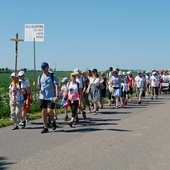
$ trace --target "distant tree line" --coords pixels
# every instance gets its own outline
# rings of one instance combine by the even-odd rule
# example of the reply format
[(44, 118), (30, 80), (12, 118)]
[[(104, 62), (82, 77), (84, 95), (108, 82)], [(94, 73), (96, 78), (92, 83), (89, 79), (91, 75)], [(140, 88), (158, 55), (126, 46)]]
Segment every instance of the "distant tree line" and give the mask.
[[(0, 73), (11, 73), (15, 71), (11, 69), (10, 69), (6, 67), (7, 68), (0, 68)], [(27, 71), (27, 69), (26, 68), (22, 68), (20, 69), (26, 73)]]
[(11, 73), (11, 69), (10, 69), (6, 67), (7, 68), (0, 68), (0, 73)]

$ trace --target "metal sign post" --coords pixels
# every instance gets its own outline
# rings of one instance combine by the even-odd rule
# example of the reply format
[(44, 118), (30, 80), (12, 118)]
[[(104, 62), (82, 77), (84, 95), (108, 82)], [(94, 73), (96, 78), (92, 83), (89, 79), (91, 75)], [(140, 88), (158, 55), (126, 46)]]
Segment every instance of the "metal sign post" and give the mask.
[(44, 40), (44, 24), (25, 24), (25, 41), (29, 42), (33, 42), (34, 59), (34, 81), (37, 81), (35, 80), (36, 78), (35, 79), (36, 75), (35, 77), (36, 72), (36, 57), (35, 50), (36, 52), (35, 47), (35, 42), (43, 42)]
[[(33, 55), (34, 59), (33, 57), (34, 67), (34, 80), (33, 84), (35, 87), (36, 81), (36, 51), (35, 42), (43, 42), (44, 40), (44, 24), (25, 24), (25, 41), (28, 42), (33, 42)], [(34, 97), (36, 100), (36, 87), (35, 89)]]

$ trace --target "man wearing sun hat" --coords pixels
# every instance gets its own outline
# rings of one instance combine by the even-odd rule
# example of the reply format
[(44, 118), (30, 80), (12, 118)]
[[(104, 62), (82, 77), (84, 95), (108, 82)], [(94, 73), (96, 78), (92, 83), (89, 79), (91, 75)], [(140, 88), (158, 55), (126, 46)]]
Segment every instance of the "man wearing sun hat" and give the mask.
[(42, 116), (44, 127), (41, 133), (46, 133), (48, 132), (47, 117), (47, 113), (49, 113), (50, 117), (50, 118), (53, 122), (52, 125), (52, 129), (55, 130), (57, 126), (56, 127), (56, 123), (54, 119), (54, 114), (53, 110), (55, 107), (55, 102), (58, 101), (59, 95), (59, 83), (57, 78), (55, 74), (49, 72), (49, 65), (47, 62), (43, 62), (41, 65), (42, 73), (38, 78), (37, 88), (40, 92), (39, 98), (40, 102), (40, 107), (42, 110)]

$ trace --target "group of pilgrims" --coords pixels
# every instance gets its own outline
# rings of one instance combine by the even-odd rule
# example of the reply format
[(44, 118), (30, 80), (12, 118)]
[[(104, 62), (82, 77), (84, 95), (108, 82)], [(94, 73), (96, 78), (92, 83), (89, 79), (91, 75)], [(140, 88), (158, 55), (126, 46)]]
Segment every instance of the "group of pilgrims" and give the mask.
[[(96, 116), (106, 105), (110, 106), (114, 106), (115, 109), (124, 108), (129, 102), (133, 102), (134, 95), (136, 95), (138, 99), (138, 105), (140, 105), (145, 95), (150, 95), (151, 100), (158, 98), (159, 91), (161, 87), (162, 82), (166, 83), (170, 83), (170, 76), (169, 72), (163, 70), (161, 71), (157, 71), (153, 69), (151, 72), (143, 71), (139, 71), (136, 73), (129, 71), (125, 72), (118, 69), (113, 69), (113, 67), (109, 67), (109, 71), (107, 72), (102, 71), (100, 72), (95, 68), (91, 70), (81, 71), (77, 68), (71, 73), (69, 78), (65, 76), (61, 81), (61, 87), (56, 75), (50, 71), (48, 63), (43, 62), (41, 66), (42, 70), (42, 74), (38, 78), (37, 83), (34, 82), (34, 85), (39, 91), (38, 99), (42, 113), (43, 129), (40, 133), (47, 133), (50, 126), (54, 130), (57, 128), (56, 123), (57, 118), (56, 109), (56, 103), (60, 103), (61, 106), (64, 110), (64, 120), (67, 121), (70, 127), (74, 127), (79, 121), (79, 114), (82, 114), (83, 119), (86, 119), (86, 112), (91, 113)], [(24, 129), (28, 120), (28, 112), (32, 98), (32, 96), (30, 88), (30, 84), (28, 78), (25, 78), (25, 74), (22, 70), (18, 75), (11, 74), (11, 80), (14, 80), (19, 74), (18, 82), (21, 81), (21, 84), (19, 88), (19, 83), (17, 83), (17, 88), (14, 88), (10, 83), (9, 91), (11, 114), (11, 118), (14, 122), (14, 126), (11, 130), (19, 129), (20, 124)], [(24, 97), (20, 95), (26, 94), (24, 89), (26, 89), (28, 97), (26, 100), (26, 105), (24, 105)], [(68, 108), (71, 108), (71, 116), (69, 116), (69, 112)], [(21, 121), (19, 125), (17, 121)]]

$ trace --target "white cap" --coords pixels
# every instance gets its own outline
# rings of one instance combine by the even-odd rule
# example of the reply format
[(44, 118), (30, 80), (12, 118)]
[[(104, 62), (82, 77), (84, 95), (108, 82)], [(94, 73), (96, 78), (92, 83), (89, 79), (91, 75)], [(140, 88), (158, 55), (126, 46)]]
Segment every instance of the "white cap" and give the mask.
[(24, 71), (20, 71), (18, 74), (18, 76), (24, 76), (25, 74), (25, 72)]
[(122, 75), (122, 71), (119, 71), (118, 75)]
[(126, 73), (124, 72), (121, 74), (126, 75)]
[(74, 71), (75, 74), (79, 74), (80, 72), (81, 71), (77, 68), (75, 68)]
[(155, 70), (152, 74), (154, 74), (152, 75), (156, 74)]
[(11, 75), (11, 77), (16, 77), (14, 76), (18, 77), (17, 73), (16, 76), (14, 71)]
[(133, 72), (129, 71), (128, 70), (127, 74), (131, 74)]
[(66, 77), (64, 77), (61, 82), (63, 83), (69, 80), (68, 79), (67, 77)]

